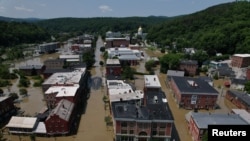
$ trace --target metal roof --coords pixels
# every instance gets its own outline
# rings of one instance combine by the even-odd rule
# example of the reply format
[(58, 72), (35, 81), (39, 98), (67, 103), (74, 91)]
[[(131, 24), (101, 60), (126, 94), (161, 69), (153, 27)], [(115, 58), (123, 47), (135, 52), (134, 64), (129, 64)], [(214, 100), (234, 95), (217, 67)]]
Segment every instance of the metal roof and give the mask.
[(6, 126), (6, 127), (17, 128), (30, 128), (30, 129), (34, 128), (35, 125), (37, 121), (37, 118), (35, 117), (22, 117), (12, 116), (12, 117), (9, 122)]

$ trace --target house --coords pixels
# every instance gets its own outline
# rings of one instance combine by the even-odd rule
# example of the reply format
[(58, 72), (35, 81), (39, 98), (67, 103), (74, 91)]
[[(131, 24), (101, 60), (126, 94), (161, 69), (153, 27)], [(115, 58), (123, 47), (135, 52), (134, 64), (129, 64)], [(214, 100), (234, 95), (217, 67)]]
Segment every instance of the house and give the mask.
[(193, 141), (202, 141), (202, 138), (204, 134), (208, 131), (208, 125), (248, 125), (248, 123), (239, 116), (235, 114), (230, 114), (212, 113), (198, 113), (191, 111), (185, 115), (186, 120), (187, 122), (189, 133), (191, 134), (192, 138)]
[(216, 105), (217, 98), (219, 94), (215, 88), (214, 88), (205, 81), (199, 78), (184, 77), (172, 76), (170, 84), (170, 86), (173, 91), (173, 95), (178, 106), (179, 107), (187, 109), (192, 109), (196, 108), (201, 109), (213, 109), (217, 106)]
[(244, 109), (232, 109), (231, 112), (232, 113), (239, 115), (239, 116), (249, 124), (250, 124), (250, 113), (248, 112)]
[(186, 74), (190, 76), (195, 76), (197, 73), (198, 65), (198, 61), (194, 60), (182, 60), (181, 62), (180, 60), (179, 68), (181, 71), (185, 71)]
[(241, 109), (245, 109), (246, 111), (250, 112), (250, 95), (244, 92), (235, 90), (228, 90), (226, 93), (226, 98), (239, 108)]
[(122, 69), (121, 66), (119, 59), (107, 59), (106, 64), (106, 75), (109, 75), (120, 76), (121, 74)]
[(121, 65), (137, 65), (141, 59), (141, 52), (138, 50), (132, 50), (128, 48), (122, 47), (124, 48), (120, 48), (116, 47), (117, 48), (111, 48), (107, 49), (108, 54), (108, 58), (112, 59), (113, 58), (115, 57), (119, 59)]
[(44, 98), (46, 102), (48, 107), (50, 108), (48, 109), (52, 109), (55, 108), (59, 101), (63, 100), (61, 99), (66, 99), (71, 102), (76, 103), (79, 98), (77, 91), (78, 91), (79, 85), (75, 84), (74, 86), (51, 86), (45, 93), (45, 98)]
[[(125, 140), (136, 140), (141, 141), (154, 140), (170, 140), (172, 136), (172, 130), (174, 122), (173, 118), (166, 99), (165, 95), (162, 91), (158, 90), (159, 82), (158, 78), (155, 74), (151, 76), (146, 76), (144, 80), (149, 79), (145, 83), (145, 87), (144, 96), (136, 99), (126, 100), (114, 100), (111, 104), (111, 110), (113, 118), (114, 125), (115, 139), (116, 141)], [(142, 98), (142, 101), (138, 100)], [(123, 94), (124, 96), (127, 94)]]
[(128, 47), (130, 43), (130, 38), (129, 37), (123, 38), (119, 37), (121, 38), (106, 38), (105, 41), (106, 44), (105, 45), (106, 48), (119, 47)]
[(34, 132), (37, 127), (38, 123), (38, 121), (36, 117), (24, 117), (12, 116), (10, 120), (6, 126), (6, 128), (10, 129), (9, 130), (9, 133), (14, 134), (30, 134)]
[(56, 51), (60, 46), (59, 42), (50, 42), (52, 43), (48, 43), (40, 44), (40, 45), (36, 47), (36, 50), (40, 53), (51, 53), (56, 52)]
[(242, 90), (243, 91), (245, 87), (245, 83), (249, 81), (245, 79), (241, 79), (233, 78), (232, 77), (230, 85), (230, 89)]
[(250, 67), (247, 67), (246, 72), (246, 79), (249, 80), (250, 80)]
[(48, 59), (44, 61), (44, 64), (46, 68), (46, 70), (49, 69), (62, 69), (64, 67), (66, 60), (64, 59)]
[(172, 76), (177, 76), (184, 77), (185, 72), (184, 71), (172, 70), (168, 70), (167, 73), (167, 82), (169, 82), (170, 81)]
[(20, 66), (19, 69), (20, 71), (24, 73), (24, 74), (28, 76), (41, 75), (44, 71), (46, 69), (45, 65), (27, 65), (25, 66)]
[(234, 67), (241, 68), (250, 66), (250, 54), (234, 54), (231, 58), (231, 66)]
[(63, 55), (59, 55), (59, 59), (65, 59), (65, 63), (66, 62), (69, 64), (76, 64), (82, 62), (81, 56), (79, 55), (74, 54), (76, 55), (69, 55), (65, 54), (67, 55), (64, 54)]
[(14, 105), (13, 98), (9, 96), (0, 96), (0, 123), (3, 123), (9, 120), (12, 115), (16, 114), (16, 109)]
[(74, 115), (73, 117), (74, 111), (74, 103), (71, 102), (66, 99), (62, 99), (57, 105), (51, 112), (47, 118), (45, 122), (45, 124), (46, 130), (48, 135), (65, 135), (71, 132), (70, 131), (70, 130), (74, 124), (73, 123)]

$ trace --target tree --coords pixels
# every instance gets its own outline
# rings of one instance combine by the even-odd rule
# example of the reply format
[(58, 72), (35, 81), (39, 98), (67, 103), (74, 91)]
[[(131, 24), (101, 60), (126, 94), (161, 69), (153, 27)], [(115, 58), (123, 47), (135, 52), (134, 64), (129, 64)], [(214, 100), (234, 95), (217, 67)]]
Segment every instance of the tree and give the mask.
[(133, 79), (134, 77), (135, 70), (129, 66), (125, 66), (124, 68), (123, 66), (122, 78), (125, 79)]
[(13, 98), (13, 100), (20, 98), (19, 97), (17, 93), (10, 93), (9, 96)]
[(206, 130), (202, 137), (202, 141), (208, 141), (208, 132)]
[(165, 53), (165, 47), (162, 47), (161, 49), (161, 53)]
[(101, 61), (100, 60), (99, 65), (103, 66), (105, 64), (103, 63), (105, 62)]
[(105, 52), (105, 47), (100, 47), (100, 50), (102, 53)]
[(30, 140), (32, 141), (36, 141), (36, 135), (34, 134), (30, 134)]
[(153, 67), (155, 67), (155, 63), (154, 60), (150, 60), (146, 62), (145, 65), (146, 70), (149, 71), (149, 72), (153, 70)]
[(208, 60), (209, 56), (208, 55), (205, 51), (201, 50), (197, 50), (191, 57), (192, 60), (194, 60), (198, 61), (198, 66), (201, 67), (202, 63), (207, 60)]
[(19, 89), (20, 96), (21, 95), (27, 95), (28, 93), (28, 91), (24, 88), (23, 88)]
[(250, 81), (246, 82), (245, 85), (244, 89), (249, 95), (250, 93)]
[(161, 57), (160, 60), (160, 70), (162, 73), (166, 73), (168, 69), (172, 69), (174, 70), (178, 69), (180, 61), (183, 57), (185, 55), (181, 54), (170, 53), (168, 54), (167, 54)]
[(86, 52), (88, 53), (84, 53), (82, 56), (83, 60), (84, 63), (85, 61), (87, 69), (89, 69), (94, 65), (95, 61), (95, 57), (93, 56), (95, 56), (93, 52)]

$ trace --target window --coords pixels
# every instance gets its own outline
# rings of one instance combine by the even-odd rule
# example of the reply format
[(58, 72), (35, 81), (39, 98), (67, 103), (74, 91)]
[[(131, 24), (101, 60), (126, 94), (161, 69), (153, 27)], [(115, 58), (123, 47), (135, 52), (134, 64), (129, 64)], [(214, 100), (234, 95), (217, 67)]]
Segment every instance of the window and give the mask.
[(127, 134), (127, 130), (121, 130), (121, 134)]
[(134, 134), (134, 130), (130, 130), (129, 133), (130, 134)]
[(159, 131), (159, 135), (165, 135), (165, 131)]
[(160, 128), (166, 128), (166, 123), (161, 123), (160, 126)]
[(122, 122), (121, 125), (121, 127), (127, 127), (127, 122)]
[(132, 127), (136, 126), (135, 125), (135, 122), (129, 122), (129, 126)]
[(157, 123), (152, 123), (152, 127), (155, 128), (157, 128)]
[(153, 130), (152, 133), (152, 135), (157, 135), (157, 131), (155, 130)]

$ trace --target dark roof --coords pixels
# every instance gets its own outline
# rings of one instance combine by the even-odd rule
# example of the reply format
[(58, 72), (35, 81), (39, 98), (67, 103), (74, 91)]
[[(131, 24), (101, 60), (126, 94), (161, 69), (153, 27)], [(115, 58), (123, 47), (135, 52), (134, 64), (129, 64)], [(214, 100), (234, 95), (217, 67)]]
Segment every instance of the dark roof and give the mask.
[(63, 62), (67, 59), (48, 59), (44, 61), (44, 63), (51, 62)]
[(205, 81), (199, 78), (185, 77), (172, 76), (172, 82), (173, 80), (180, 91), (181, 94), (205, 94), (218, 95), (218, 92), (211, 86)]
[(219, 72), (219, 76), (223, 76), (232, 77), (230, 78), (235, 77), (235, 75), (234, 71), (230, 68), (225, 68), (221, 67), (216, 70)]
[(123, 80), (120, 75), (106, 75), (106, 79), (109, 80)]
[(53, 73), (64, 72), (72, 72), (72, 70), (70, 69), (47, 69), (42, 73), (46, 74), (50, 73), (49, 74)]
[(183, 60), (179, 63), (182, 64), (187, 64), (198, 65), (198, 61), (194, 60)]
[(250, 94), (245, 93), (245, 92), (234, 90), (228, 90), (228, 93), (236, 97), (241, 101), (242, 101), (249, 106), (250, 106)]
[(236, 84), (245, 85), (246, 81), (247, 82), (249, 81), (245, 79), (241, 79), (233, 78), (231, 80), (231, 84)]
[(218, 68), (229, 68), (229, 65), (226, 63), (219, 63), (218, 66)]
[(27, 65), (25, 66), (20, 66), (19, 69), (34, 69), (32, 68), (37, 69), (43, 69), (41, 68), (45, 65)]
[(207, 82), (212, 82), (214, 80), (210, 77), (206, 76), (199, 76), (199, 78)]
[[(130, 101), (126, 101), (112, 102), (112, 108), (113, 114), (115, 119), (126, 120), (158, 120), (162, 121), (167, 120), (173, 120), (173, 118), (169, 107), (167, 103), (162, 101), (164, 100), (162, 99), (166, 99), (164, 93), (162, 92), (152, 92), (148, 93), (149, 92), (145, 93), (147, 95), (146, 100), (147, 98), (146, 106), (140, 106), (140, 102), (136, 101), (132, 102)], [(156, 99), (157, 97), (157, 102), (155, 101)]]

